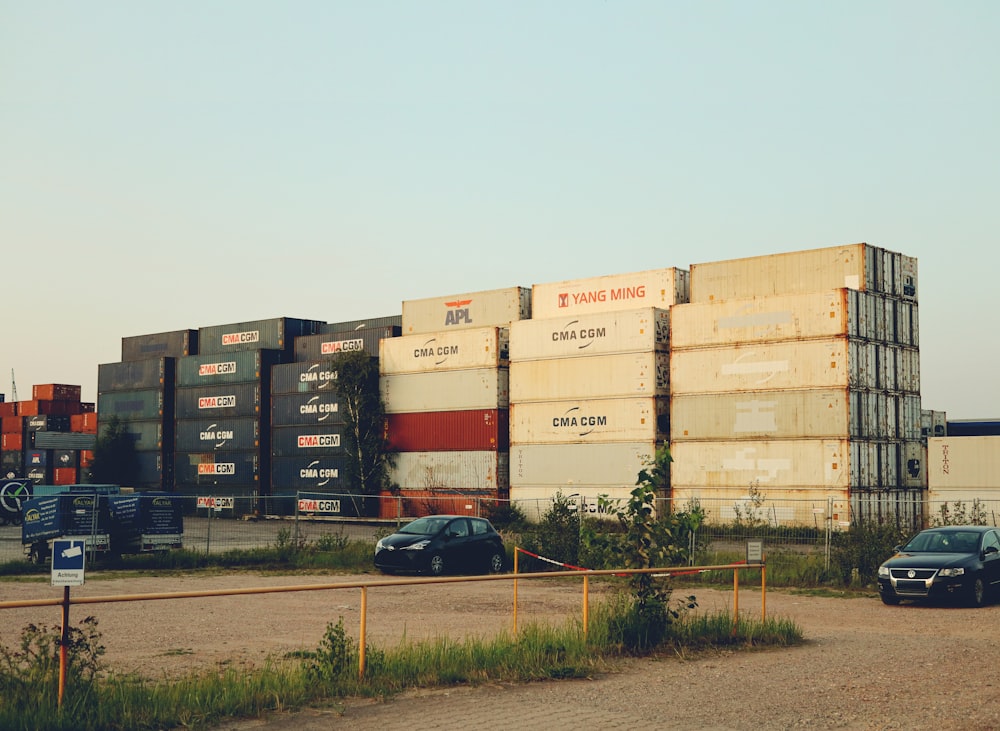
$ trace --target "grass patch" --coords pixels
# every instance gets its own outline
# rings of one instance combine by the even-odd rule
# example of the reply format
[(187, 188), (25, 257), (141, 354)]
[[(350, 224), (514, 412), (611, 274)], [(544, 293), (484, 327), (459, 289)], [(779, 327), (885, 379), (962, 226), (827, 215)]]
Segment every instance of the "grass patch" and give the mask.
[[(19, 648), (0, 647), (0, 729), (50, 731), (114, 729), (205, 728), (226, 720), (331, 703), (350, 697), (389, 697), (410, 688), (589, 677), (615, 670), (618, 658), (638, 654), (620, 641), (620, 623), (633, 598), (619, 595), (597, 605), (586, 637), (578, 620), (559, 627), (528, 625), (515, 636), (505, 632), (489, 638), (447, 639), (403, 643), (389, 650), (367, 646), (365, 675), (359, 675), (359, 647), (343, 630), (343, 620), (330, 626), (316, 650), (291, 653), (258, 666), (225, 666), (176, 679), (153, 680), (104, 672), (98, 660), (103, 652), (94, 619), (86, 618), (83, 629), (71, 630), (72, 659), (62, 713), (56, 710), (58, 628), (27, 627)], [(663, 643), (645, 653), (681, 653), (721, 647), (744, 648), (794, 645), (802, 640), (801, 632), (789, 619), (734, 619), (726, 613), (708, 615), (681, 613), (668, 626)], [(188, 650), (176, 649), (169, 653), (186, 654)]]

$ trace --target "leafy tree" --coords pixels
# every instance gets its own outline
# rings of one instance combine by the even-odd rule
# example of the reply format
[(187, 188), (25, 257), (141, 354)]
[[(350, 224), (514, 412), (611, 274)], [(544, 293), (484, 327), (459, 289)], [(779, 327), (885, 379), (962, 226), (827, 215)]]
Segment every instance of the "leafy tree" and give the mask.
[(350, 463), (349, 473), (350, 483), (364, 495), (377, 495), (380, 491), (389, 487), (389, 470), (392, 465), (392, 454), (388, 452), (385, 431), (385, 411), (379, 386), (379, 372), (377, 360), (362, 352), (350, 352), (337, 355), (331, 363), (338, 374), (336, 385), (338, 395), (344, 408), (345, 429), (344, 444)]
[(115, 484), (125, 486), (134, 486), (139, 478), (139, 465), (133, 436), (126, 430), (125, 423), (117, 416), (111, 416), (102, 429), (96, 441), (90, 470), (91, 474), (90, 482), (98, 484)]

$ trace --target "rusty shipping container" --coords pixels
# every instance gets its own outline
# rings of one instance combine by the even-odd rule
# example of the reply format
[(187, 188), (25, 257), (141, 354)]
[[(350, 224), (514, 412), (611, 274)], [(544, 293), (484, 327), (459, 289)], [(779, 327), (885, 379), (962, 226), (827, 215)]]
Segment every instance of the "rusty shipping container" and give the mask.
[(486, 450), (482, 451), (398, 452), (395, 465), (390, 471), (390, 479), (404, 490), (421, 490), (484, 491), (491, 494), (504, 493), (509, 489), (509, 455), (504, 452)]
[(224, 451), (254, 450), (262, 447), (259, 419), (250, 417), (242, 418), (226, 418), (178, 419), (175, 423), (174, 449), (178, 452), (201, 453)]
[(914, 430), (906, 428), (905, 404), (902, 395), (875, 391), (841, 389), (801, 389), (777, 391), (731, 392), (707, 394), (674, 394), (670, 402), (671, 441), (705, 440), (825, 438), (900, 439), (913, 438)]
[(664, 397), (598, 399), (513, 403), (510, 408), (511, 444), (552, 443), (651, 442), (666, 439), (668, 434), (668, 401)]
[(647, 307), (663, 309), (689, 301), (689, 272), (683, 269), (666, 268), (638, 272), (538, 284), (532, 286), (532, 317), (539, 319), (627, 310)]
[(314, 320), (283, 317), (250, 321), (199, 328), (199, 354), (231, 353), (235, 351), (264, 349), (284, 351), (287, 355), (292, 356), (295, 337), (315, 334), (324, 323)]
[(137, 361), (167, 357), (174, 358), (196, 354), (198, 350), (198, 330), (186, 329), (161, 333), (126, 337), (122, 337), (122, 361)]
[(510, 330), (510, 361), (516, 361), (635, 352), (667, 351), (670, 343), (670, 310), (646, 307), (628, 310), (525, 320), (512, 323)]
[(174, 383), (175, 375), (175, 357), (164, 357), (102, 364), (98, 365), (98, 393), (127, 390), (161, 389)]
[(261, 349), (236, 351), (223, 354), (217, 353), (180, 358), (176, 362), (176, 386), (181, 387), (191, 387), (221, 384), (250, 383), (260, 383), (269, 387), (271, 380), (271, 369), (283, 360), (281, 351)]
[(22, 401), (18, 402), (18, 415), (23, 416), (50, 415), (71, 415), (81, 413), (81, 403), (77, 400), (49, 400), (33, 399), (28, 401)]
[(296, 338), (294, 346), (294, 360), (302, 362), (329, 358), (341, 353), (354, 352), (365, 352), (378, 357), (380, 342), (385, 339), (399, 337), (402, 329), (397, 326), (378, 328), (366, 328), (354, 330), (326, 331), (316, 335), (303, 336)]
[(472, 328), (497, 327), (509, 327), (511, 322), (531, 317), (531, 289), (524, 286), (402, 301), (402, 335), (411, 335)]
[(547, 401), (649, 396), (667, 396), (669, 392), (670, 359), (666, 352), (650, 351), (642, 353), (607, 354), (584, 357), (573, 357), (511, 362), (510, 368), (510, 399), (513, 404), (534, 401)]
[(175, 392), (175, 414), (177, 419), (228, 417), (246, 417), (263, 415), (267, 419), (268, 403), (264, 400), (261, 383), (236, 383), (210, 386), (177, 388)]
[(862, 243), (695, 264), (691, 266), (690, 301), (696, 303), (846, 288), (862, 291), (883, 293), (911, 300), (917, 300), (917, 263), (915, 258)]
[(380, 388), (386, 413), (403, 413), (433, 411), (452, 411), (474, 409), (498, 409), (507, 408), (509, 404), (509, 373), (507, 368), (482, 368), (464, 370), (384, 375), (380, 379)]
[(32, 389), (32, 399), (39, 400), (72, 401), (80, 402), (81, 397), (81, 386), (77, 385), (61, 384), (35, 384)]
[(404, 336), (380, 342), (379, 367), (382, 375), (483, 368), (499, 368), (508, 365), (509, 328), (489, 327)]
[(271, 399), (271, 423), (272, 427), (317, 424), (337, 425), (345, 423), (340, 396), (335, 392), (327, 391), (273, 395)]
[(473, 409), (468, 410), (436, 412), (395, 413), (387, 414), (385, 430), (389, 450), (394, 452), (409, 451), (423, 452), (507, 450), (509, 446), (509, 415), (506, 409)]
[(272, 380), (271, 389), (272, 394), (300, 393), (330, 391), (336, 391), (337, 373), (331, 361), (321, 360), (322, 361), (299, 362), (277, 365), (272, 368), (271, 373)]

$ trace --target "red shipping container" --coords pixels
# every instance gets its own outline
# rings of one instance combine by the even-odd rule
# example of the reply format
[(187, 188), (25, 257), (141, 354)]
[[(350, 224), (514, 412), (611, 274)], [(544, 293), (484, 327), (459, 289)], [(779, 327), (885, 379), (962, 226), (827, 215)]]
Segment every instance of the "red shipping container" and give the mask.
[(70, 485), (77, 484), (77, 468), (55, 468), (53, 471), (53, 484), (58, 485)]
[(44, 400), (79, 401), (81, 397), (81, 386), (77, 385), (56, 384), (33, 385), (32, 396), (32, 400)]
[(507, 451), (509, 447), (509, 413), (507, 409), (476, 409), (453, 411), (397, 413), (385, 415), (385, 433), (390, 451), (408, 452), (441, 451)]
[(97, 422), (96, 413), (88, 413), (74, 414), (70, 415), (70, 431), (74, 433), (84, 433), (97, 434)]
[(16, 416), (4, 416), (0, 421), (0, 432), (8, 434), (23, 433), (24, 429), (23, 418)]
[(80, 467), (81, 469), (90, 467), (92, 462), (94, 453), (93, 450), (80, 450), (79, 454), (80, 458)]
[(0, 434), (0, 450), (5, 451), (19, 451), (23, 449), (24, 443), (23, 433), (20, 432), (15, 434), (5, 433)]
[(30, 401), (22, 401), (18, 402), (18, 414), (24, 416), (47, 415), (71, 415), (80, 413), (80, 401), (53, 400), (43, 400), (35, 399)]
[(17, 406), (18, 402), (0, 402), (0, 417), (11, 417), (19, 415)]

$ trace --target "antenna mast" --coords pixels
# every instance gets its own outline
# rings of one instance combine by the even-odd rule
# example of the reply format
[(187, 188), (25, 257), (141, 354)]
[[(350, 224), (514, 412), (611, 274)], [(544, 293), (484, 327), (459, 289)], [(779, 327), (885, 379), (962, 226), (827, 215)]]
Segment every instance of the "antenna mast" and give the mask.
[(12, 391), (12, 400), (16, 402), (18, 399), (15, 379), (14, 374), (14, 370), (13, 367), (11, 371)]

